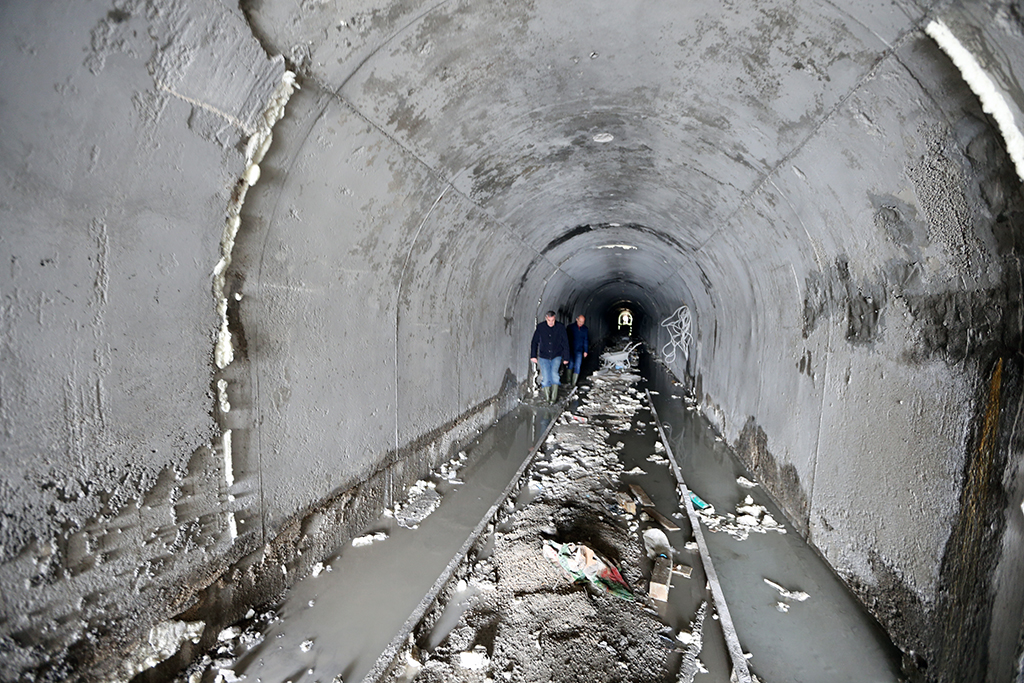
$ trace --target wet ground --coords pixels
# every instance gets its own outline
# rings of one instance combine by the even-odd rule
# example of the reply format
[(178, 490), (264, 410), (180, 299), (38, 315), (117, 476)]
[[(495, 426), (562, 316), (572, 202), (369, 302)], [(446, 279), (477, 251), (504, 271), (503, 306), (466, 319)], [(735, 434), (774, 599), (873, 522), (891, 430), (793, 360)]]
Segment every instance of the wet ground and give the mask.
[[(572, 402), (557, 409), (524, 405), (503, 419), (433, 477), (411, 488), (409, 500), (386, 513), (380, 522), (297, 585), (279, 607), (257, 614), (223, 634), (221, 646), (193, 668), (191, 681), (362, 681), (388, 646), (401, 649), (392, 661), (392, 680), (443, 681), (729, 681), (734, 667), (685, 508), (681, 506), (667, 456), (674, 454), (686, 482), (701, 505), (703, 535), (749, 669), (759, 681), (900, 681), (899, 652), (817, 555), (787, 525), (784, 518), (687, 401), (681, 386), (654, 364), (644, 371), (651, 379), (615, 372), (590, 376)], [(583, 547), (620, 573), (623, 584), (571, 580), (574, 556)], [(552, 429), (513, 498), (487, 521), (481, 519), (511, 481), (548, 426)], [(659, 583), (657, 532), (673, 572), (666, 601)], [(465, 561), (453, 561), (477, 527), (482, 534)], [(667, 438), (666, 449), (646, 401), (652, 398)], [(439, 595), (436, 603), (420, 604), (432, 589)], [(417, 608), (426, 609), (423, 618), (406, 623)], [(651, 498), (648, 508), (631, 483)]]

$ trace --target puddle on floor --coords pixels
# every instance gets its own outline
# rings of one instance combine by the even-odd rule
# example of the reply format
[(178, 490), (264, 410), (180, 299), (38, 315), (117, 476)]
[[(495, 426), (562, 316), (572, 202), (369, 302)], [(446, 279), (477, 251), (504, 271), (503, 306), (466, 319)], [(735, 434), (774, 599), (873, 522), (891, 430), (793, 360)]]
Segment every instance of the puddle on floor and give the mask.
[[(379, 654), (385, 649), (491, 505), (496, 501), (547, 425), (552, 412), (520, 406), (483, 433), (466, 450), (466, 461), (453, 476), (460, 484), (440, 473), (434, 482), (441, 497), (440, 506), (414, 524), (425, 506), (415, 504), (399, 512), (398, 519), (413, 529), (398, 524), (392, 513), (365, 531), (366, 546), (346, 546), (324, 563), (324, 568), (297, 582), (270, 618), (261, 617), (262, 641), (247, 649), (236, 637), (225, 645), (220, 660), (208, 664), (202, 680), (230, 682), (236, 680), (275, 683), (310, 681), (360, 681), (371, 670)], [(436, 489), (419, 485), (419, 492)], [(412, 506), (420, 508), (415, 515), (410, 514)], [(257, 640), (250, 632), (249, 642)]]

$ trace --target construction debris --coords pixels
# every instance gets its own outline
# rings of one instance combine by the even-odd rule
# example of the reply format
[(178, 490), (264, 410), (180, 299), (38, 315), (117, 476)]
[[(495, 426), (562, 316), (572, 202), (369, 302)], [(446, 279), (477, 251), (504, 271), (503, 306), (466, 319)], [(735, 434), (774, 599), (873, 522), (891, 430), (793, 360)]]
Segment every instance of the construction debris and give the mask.
[(791, 591), (786, 589), (780, 585), (766, 578), (763, 579), (766, 584), (777, 590), (782, 597), (786, 599), (802, 602), (806, 600), (810, 597), (808, 593), (801, 591)]
[(619, 572), (608, 560), (586, 545), (571, 543), (558, 544), (546, 539), (543, 550), (544, 556), (563, 569), (566, 575), (575, 583), (588, 583), (598, 589), (626, 600), (634, 600), (633, 593)]

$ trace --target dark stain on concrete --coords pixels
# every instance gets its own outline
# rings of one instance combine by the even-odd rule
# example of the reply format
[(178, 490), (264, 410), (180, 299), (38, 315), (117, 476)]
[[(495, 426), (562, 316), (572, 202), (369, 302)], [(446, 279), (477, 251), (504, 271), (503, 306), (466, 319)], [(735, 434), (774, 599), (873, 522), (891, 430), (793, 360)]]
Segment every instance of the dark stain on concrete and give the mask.
[(868, 550), (868, 559), (873, 580), (871, 584), (866, 584), (854, 575), (846, 575), (842, 577), (852, 591), (904, 653), (903, 672), (911, 683), (920, 683), (924, 681), (929, 662), (930, 651), (928, 645), (932, 640), (932, 613), (896, 570), (882, 557), (873, 550)]
[(847, 321), (845, 339), (852, 344), (869, 344), (878, 337), (884, 326), (883, 315), (887, 299), (886, 280), (856, 282), (850, 272), (849, 261), (845, 256), (840, 256), (826, 272), (812, 272), (805, 280), (805, 295), (803, 317), (803, 334), (806, 339), (817, 326), (820, 320), (843, 314)]
[(780, 464), (767, 448), (767, 434), (756, 422), (753, 417), (749, 417), (739, 435), (734, 449), (742, 461), (758, 479), (764, 488), (771, 494), (801, 535), (806, 539), (808, 531), (809, 500), (803, 488), (796, 467), (790, 463)]
[(992, 363), (978, 392), (977, 407), (963, 473), (963, 485), (959, 502), (960, 510), (945, 549), (940, 571), (940, 590), (933, 638), (935, 667), (929, 667), (928, 680), (941, 682), (986, 680), (989, 661), (989, 638), (994, 597), (993, 575), (999, 560), (1006, 523), (1004, 511), (1007, 504), (1007, 495), (1002, 483), (1013, 428), (1012, 419), (1003, 419), (1004, 415), (1012, 417), (1021, 398), (1021, 359), (1017, 357), (998, 358)]
[(1004, 352), (1020, 348), (1023, 319), (1020, 273), (1005, 276), (1002, 286), (981, 290), (918, 294), (907, 294), (903, 296), (920, 330), (919, 342), (908, 361), (917, 362), (939, 357), (952, 364), (959, 363), (976, 351)]

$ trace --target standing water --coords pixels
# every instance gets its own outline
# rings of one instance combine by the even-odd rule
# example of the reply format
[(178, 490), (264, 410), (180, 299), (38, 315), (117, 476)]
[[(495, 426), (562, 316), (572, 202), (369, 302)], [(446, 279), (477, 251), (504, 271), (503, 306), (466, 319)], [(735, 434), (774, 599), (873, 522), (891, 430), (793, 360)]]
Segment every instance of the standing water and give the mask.
[[(295, 586), (258, 634), (230, 632), (221, 651), (240, 655), (207, 664), (205, 681), (362, 681), (443, 572), (455, 572), (401, 654), (395, 680), (500, 680), (519, 681), (574, 680), (729, 681), (734, 671), (726, 634), (738, 639), (754, 681), (899, 681), (899, 652), (823, 561), (807, 546), (698, 413), (687, 409), (681, 390), (662, 368), (648, 364), (647, 378), (615, 372), (595, 375), (559, 419), (515, 501), (501, 508), (481, 540), (457, 569), (450, 562), (514, 475), (553, 413), (522, 406), (501, 420), (436, 477), (413, 488), (409, 500)], [(559, 573), (567, 561), (566, 549), (588, 545), (620, 572), (628, 589), (600, 590), (575, 586)], [(704, 538), (735, 629), (725, 629), (668, 461), (673, 454), (700, 510)], [(665, 539), (673, 569), (667, 596), (659, 596), (654, 570), (658, 554), (644, 534)], [(651, 505), (629, 503), (638, 488)], [(648, 385), (663, 432), (648, 405)]]
[[(460, 459), (443, 468), (444, 475), (413, 488), (420, 493), (437, 491), (440, 504), (421, 519), (410, 519), (408, 509), (384, 516), (362, 536), (340, 550), (311, 575), (296, 583), (259, 634), (247, 636), (249, 641), (263, 639), (234, 661), (214, 661), (204, 680), (229, 682), (242, 679), (267, 683), (361, 681), (470, 534), (477, 523), (502, 492), (546, 426), (551, 413), (520, 406), (480, 435)], [(228, 643), (236, 653), (245, 646)], [(409, 508), (421, 507), (411, 498)]]

